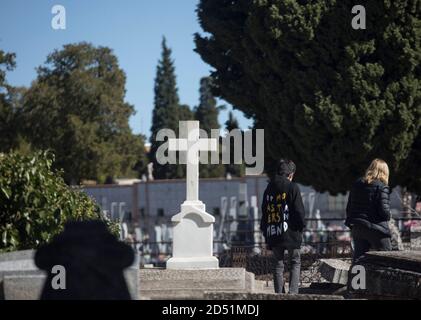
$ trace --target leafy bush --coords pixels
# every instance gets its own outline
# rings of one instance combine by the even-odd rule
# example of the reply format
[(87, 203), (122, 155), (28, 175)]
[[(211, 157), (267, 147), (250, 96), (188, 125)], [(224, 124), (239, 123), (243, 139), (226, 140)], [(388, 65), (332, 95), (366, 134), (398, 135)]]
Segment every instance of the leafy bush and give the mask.
[[(16, 153), (0, 154), (0, 251), (11, 251), (37, 248), (42, 244), (49, 242), (52, 237), (62, 231), (65, 223), (70, 220), (77, 220), (104, 219), (97, 204), (85, 194), (66, 185), (62, 177), (62, 172), (56, 172), (51, 169), (54, 161), (54, 155), (49, 152), (42, 151), (29, 156), (24, 156)], [(116, 227), (109, 220), (105, 220), (110, 229), (114, 233), (118, 232)]]

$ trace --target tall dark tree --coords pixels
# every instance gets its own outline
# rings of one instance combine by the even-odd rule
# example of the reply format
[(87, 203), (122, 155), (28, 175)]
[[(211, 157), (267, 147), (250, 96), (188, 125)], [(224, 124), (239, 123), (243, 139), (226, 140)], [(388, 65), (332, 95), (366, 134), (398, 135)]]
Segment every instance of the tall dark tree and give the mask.
[(217, 104), (217, 102), (212, 92), (212, 79), (209, 77), (205, 77), (200, 80), (200, 87), (199, 92), (200, 96), (199, 100), (199, 105), (195, 109), (195, 114), (196, 120), (200, 121), (200, 125), (201, 129), (205, 130), (209, 135), (212, 129), (219, 129), (220, 127), (218, 121), (219, 110)]
[(56, 50), (47, 57), (46, 63), (37, 70), (38, 76), (26, 93), (24, 99), (24, 115), (27, 137), (35, 148), (52, 150), (56, 156), (56, 167), (64, 170), (64, 177), (67, 183), (78, 183), (84, 179), (92, 179), (103, 182), (117, 176), (135, 176), (133, 170), (138, 158), (142, 157), (143, 149), (143, 141), (140, 137), (134, 136), (129, 126), (129, 118), (134, 112), (134, 107), (124, 101), (126, 77), (111, 49), (104, 47), (95, 47), (88, 43), (68, 44), (60, 50)]
[[(218, 120), (219, 111), (221, 107), (217, 107), (217, 102), (212, 92), (212, 79), (209, 77), (203, 77), (200, 81), (200, 87), (199, 92), (200, 96), (199, 101), (199, 105), (195, 109), (195, 117), (200, 123), (200, 128), (207, 132), (207, 138), (211, 138), (211, 130), (220, 128)], [(208, 152), (208, 164), (200, 164), (200, 177), (204, 178), (219, 177), (224, 177), (224, 166), (221, 164), (211, 164), (211, 159), (210, 152)]]
[(185, 175), (185, 170), (182, 165), (168, 164), (160, 165), (156, 157), (157, 150), (164, 143), (161, 141), (157, 141), (156, 136), (160, 129), (171, 129), (178, 135), (180, 112), (184, 116), (189, 114), (185, 108), (180, 108), (178, 92), (176, 81), (175, 68), (171, 56), (171, 49), (167, 46), (165, 37), (162, 41), (162, 55), (157, 67), (154, 92), (155, 94), (153, 115), (152, 122), (150, 143), (151, 141), (150, 159), (153, 163), (153, 174), (155, 179), (162, 179), (183, 178)]
[(16, 137), (17, 133), (16, 130), (18, 127), (16, 121), (16, 113), (12, 99), (11, 92), (12, 89), (6, 80), (6, 72), (15, 69), (15, 54), (5, 52), (0, 49), (0, 152), (8, 151), (12, 148), (16, 146)]
[(189, 105), (183, 104), (184, 105), (180, 105), (179, 114), (179, 120), (182, 121), (194, 120), (195, 119), (195, 115), (193, 111), (191, 109)]
[[(225, 164), (225, 171), (226, 175), (228, 174), (232, 176), (239, 177), (244, 176), (245, 172), (245, 168), (244, 164), (234, 164), (234, 145), (233, 140), (230, 144), (230, 164)], [(227, 132), (231, 132), (233, 130), (240, 130), (238, 122), (233, 113), (230, 111), (228, 115), (228, 119), (225, 123), (225, 128)]]
[(421, 122), (421, 56), (420, 41), (421, 37), (420, 2), (415, 0), (399, 0), (393, 1), (371, 0), (363, 1), (366, 12), (366, 30), (354, 30), (351, 25), (354, 0), (315, 1), (235, 0), (201, 0), (198, 9), (200, 23), (206, 35), (196, 35), (197, 50), (203, 59), (216, 69), (211, 75), (215, 80), (216, 93), (255, 120), (256, 127), (265, 128), (265, 154), (268, 164), (282, 157), (292, 158), (298, 166), (297, 177), (299, 182), (313, 186), (320, 191), (327, 190), (334, 193), (346, 191), (354, 179), (363, 172), (373, 158), (382, 157), (390, 164), (393, 184), (402, 183), (421, 194), (419, 174), (414, 172), (421, 162), (419, 148), (419, 138)]

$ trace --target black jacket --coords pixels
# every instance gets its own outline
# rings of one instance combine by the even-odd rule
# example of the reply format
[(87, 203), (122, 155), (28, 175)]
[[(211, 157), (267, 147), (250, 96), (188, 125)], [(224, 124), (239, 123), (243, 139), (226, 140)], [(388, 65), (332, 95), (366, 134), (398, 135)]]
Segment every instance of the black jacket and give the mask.
[(347, 217), (345, 223), (345, 225), (351, 228), (354, 225), (362, 225), (372, 230), (376, 230), (387, 236), (391, 236), (388, 224), (389, 219), (390, 221), (390, 188), (379, 180), (376, 180), (369, 184), (360, 177), (353, 185), (349, 197), (346, 212), (347, 210)]
[(299, 249), (302, 242), (302, 232), (305, 226), (304, 221), (305, 213), (300, 191), (298, 185), (290, 181), (285, 177), (277, 176), (270, 181), (264, 193), (262, 204), (262, 217), (260, 227), (269, 248), (276, 246), (293, 249)]

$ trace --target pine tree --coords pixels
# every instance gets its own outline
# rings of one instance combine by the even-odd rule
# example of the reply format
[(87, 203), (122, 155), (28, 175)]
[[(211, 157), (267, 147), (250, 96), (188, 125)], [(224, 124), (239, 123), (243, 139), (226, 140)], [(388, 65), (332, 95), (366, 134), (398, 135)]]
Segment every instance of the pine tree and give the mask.
[(199, 88), (200, 98), (199, 104), (195, 110), (196, 120), (200, 121), (200, 125), (201, 129), (205, 130), (209, 135), (212, 129), (219, 129), (219, 125), (218, 120), (219, 111), (216, 100), (212, 93), (212, 79), (209, 77), (205, 77), (200, 80), (200, 90)]
[(191, 110), (189, 105), (185, 104), (181, 105), (180, 104), (180, 108), (179, 113), (180, 111), (179, 120), (182, 121), (195, 120), (195, 115), (193, 111)]
[[(233, 141), (230, 145), (230, 164), (225, 164), (225, 174), (237, 177), (241, 177), (244, 176), (245, 172), (245, 168), (244, 164), (235, 164), (233, 163), (234, 159), (234, 146)], [(233, 130), (239, 129), (239, 125), (237, 120), (231, 111), (230, 111), (228, 115), (228, 119), (225, 123), (225, 129), (229, 132)]]
[[(157, 67), (154, 92), (155, 93), (153, 114), (151, 130), (151, 144), (150, 159), (153, 163), (153, 174), (155, 179), (164, 179), (181, 178), (185, 176), (185, 170), (182, 165), (168, 164), (163, 165), (159, 164), (156, 158), (156, 153), (158, 149), (164, 142), (160, 141), (156, 141), (156, 136), (159, 130), (164, 129), (171, 129), (178, 135), (179, 122), (180, 116), (180, 109), (178, 92), (176, 84), (175, 68), (171, 56), (171, 49), (167, 47), (165, 36), (162, 41), (162, 55)], [(183, 112), (186, 113), (185, 107)], [(179, 159), (178, 154), (176, 159)]]
[[(200, 81), (200, 90), (199, 88), (200, 98), (199, 104), (195, 110), (195, 117), (200, 123), (200, 128), (207, 132), (207, 138), (211, 138), (211, 130), (220, 128), (218, 121), (218, 118), (220, 107), (217, 106), (217, 102), (215, 98), (212, 93), (212, 79), (209, 77), (203, 77)], [(211, 164), (211, 159), (210, 152), (208, 152), (208, 164), (200, 164), (200, 177), (204, 178), (217, 177), (223, 177), (224, 173), (224, 166), (221, 164)]]

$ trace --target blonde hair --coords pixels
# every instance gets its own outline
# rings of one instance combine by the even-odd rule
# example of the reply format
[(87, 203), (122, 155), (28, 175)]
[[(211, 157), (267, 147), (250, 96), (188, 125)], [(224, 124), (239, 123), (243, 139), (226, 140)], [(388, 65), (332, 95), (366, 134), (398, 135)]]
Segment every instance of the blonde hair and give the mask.
[(365, 181), (370, 184), (371, 183), (375, 180), (379, 180), (385, 184), (388, 185), (389, 177), (389, 168), (387, 164), (384, 160), (380, 159), (374, 159), (371, 163), (369, 167), (367, 169), (364, 178)]

